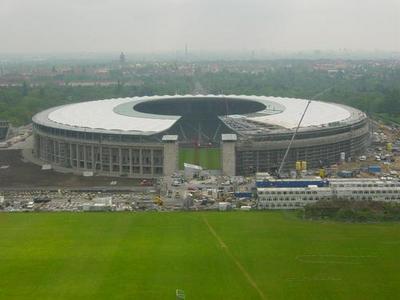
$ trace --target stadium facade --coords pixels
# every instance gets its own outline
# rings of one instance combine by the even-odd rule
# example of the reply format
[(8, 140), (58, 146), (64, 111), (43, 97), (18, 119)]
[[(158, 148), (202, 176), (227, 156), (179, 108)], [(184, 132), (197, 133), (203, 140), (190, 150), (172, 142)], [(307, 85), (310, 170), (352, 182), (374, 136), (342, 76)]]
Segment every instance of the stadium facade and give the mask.
[[(200, 148), (219, 148), (220, 152), (221, 172), (227, 175), (249, 175), (258, 172), (270, 172), (277, 169), (282, 159), (308, 101), (301, 99), (258, 96), (214, 95), (176, 95), (111, 99), (78, 103), (52, 108), (39, 113), (33, 117), (34, 131), (34, 155), (43, 162), (78, 171), (92, 171), (101, 175), (151, 178), (174, 173), (179, 167), (179, 150), (183, 148), (192, 148), (195, 154)], [(285, 163), (284, 170), (294, 169), (295, 162), (300, 160), (308, 163), (309, 169), (338, 162), (343, 152), (347, 158), (356, 156), (365, 152), (369, 139), (369, 124), (366, 114), (356, 109), (338, 104), (316, 101), (312, 101), (304, 117)]]

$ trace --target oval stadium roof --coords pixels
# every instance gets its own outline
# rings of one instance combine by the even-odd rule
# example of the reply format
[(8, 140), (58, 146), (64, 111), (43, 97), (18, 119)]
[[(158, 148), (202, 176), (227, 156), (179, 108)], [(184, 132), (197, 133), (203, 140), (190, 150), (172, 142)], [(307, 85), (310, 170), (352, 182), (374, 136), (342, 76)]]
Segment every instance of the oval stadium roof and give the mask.
[[(116, 133), (148, 135), (168, 130), (181, 116), (152, 114), (139, 112), (134, 109), (135, 104), (154, 100), (181, 99), (181, 100), (198, 98), (200, 102), (202, 98), (220, 98), (226, 101), (230, 99), (237, 99), (245, 101), (255, 101), (263, 104), (265, 109), (256, 113), (232, 116), (246, 119), (252, 121), (280, 127), (287, 129), (291, 129), (296, 127), (307, 104), (308, 100), (291, 98), (256, 96), (218, 95), (176, 95), (172, 96), (161, 96), (143, 97), (123, 98), (93, 101), (66, 105), (50, 109), (35, 115), (33, 119), (35, 123), (53, 127), (57, 126), (64, 129), (100, 131), (111, 131)], [(352, 117), (356, 116), (361, 117), (366, 115), (361, 112), (343, 105), (317, 101), (312, 101), (300, 127), (325, 126), (337, 122), (343, 122)]]

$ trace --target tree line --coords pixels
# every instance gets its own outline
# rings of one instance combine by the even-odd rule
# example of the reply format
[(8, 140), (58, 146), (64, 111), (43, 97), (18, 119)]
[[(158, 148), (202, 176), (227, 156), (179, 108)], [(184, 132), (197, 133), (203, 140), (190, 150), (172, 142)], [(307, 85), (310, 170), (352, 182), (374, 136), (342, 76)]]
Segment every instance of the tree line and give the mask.
[(144, 96), (170, 94), (189, 94), (196, 91), (196, 86), (201, 86), (203, 91), (210, 94), (260, 95), (305, 98), (312, 98), (318, 94), (317, 99), (345, 104), (358, 108), (370, 114), (378, 114), (395, 120), (400, 118), (400, 68), (394, 69), (383, 68), (365, 69), (361, 71), (340, 71), (333, 75), (326, 72), (297, 66), (290, 68), (278, 68), (274, 70), (257, 73), (223, 70), (216, 72), (197, 72), (193, 75), (185, 75), (174, 72), (150, 76), (141, 76), (141, 84), (127, 85), (121, 78), (115, 85), (107, 86), (82, 86), (58, 85), (50, 83), (32, 87), (24, 81), (20, 87), (6, 87), (0, 88), (0, 119), (6, 119), (16, 126), (29, 123), (34, 114), (44, 109), (63, 104), (117, 97)]

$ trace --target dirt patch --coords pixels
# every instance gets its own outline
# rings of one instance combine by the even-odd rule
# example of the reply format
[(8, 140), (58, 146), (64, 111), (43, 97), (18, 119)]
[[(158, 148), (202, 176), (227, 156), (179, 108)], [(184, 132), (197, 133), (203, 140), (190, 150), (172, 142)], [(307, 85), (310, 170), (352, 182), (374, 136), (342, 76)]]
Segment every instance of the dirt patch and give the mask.
[[(52, 170), (42, 171), (41, 167), (29, 162), (24, 162), (22, 156), (21, 150), (2, 150), (0, 153), (0, 188), (9, 188), (16, 187), (20, 188), (31, 187), (84, 187), (109, 186), (111, 181), (117, 181), (116, 186), (136, 186), (139, 184), (139, 180), (135, 179), (116, 177), (118, 178), (107, 177), (101, 176), (87, 177), (71, 174), (58, 173)], [(3, 167), (5, 166), (10, 166), (7, 168)]]

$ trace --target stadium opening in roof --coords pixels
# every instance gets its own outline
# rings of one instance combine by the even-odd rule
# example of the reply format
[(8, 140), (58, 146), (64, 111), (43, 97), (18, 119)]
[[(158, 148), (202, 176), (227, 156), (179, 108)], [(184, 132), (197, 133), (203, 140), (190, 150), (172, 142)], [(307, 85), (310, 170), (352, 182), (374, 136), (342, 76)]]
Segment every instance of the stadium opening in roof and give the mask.
[[(200, 165), (204, 168), (218, 169), (225, 175), (248, 175), (257, 172), (273, 172), (279, 165), (307, 104), (308, 100), (276, 97), (224, 95), (176, 95), (169, 96), (135, 97), (92, 101), (66, 105), (49, 109), (39, 113), (33, 117), (35, 142), (34, 153), (41, 161), (76, 171), (91, 171), (103, 175), (151, 178), (174, 173), (186, 163)], [(336, 163), (344, 152), (347, 157), (353, 157), (365, 151), (369, 138), (369, 128), (367, 116), (357, 109), (338, 104), (316, 101), (312, 101), (308, 108), (284, 165), (284, 170), (293, 169), (296, 161), (302, 160), (307, 162), (310, 168)]]

